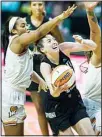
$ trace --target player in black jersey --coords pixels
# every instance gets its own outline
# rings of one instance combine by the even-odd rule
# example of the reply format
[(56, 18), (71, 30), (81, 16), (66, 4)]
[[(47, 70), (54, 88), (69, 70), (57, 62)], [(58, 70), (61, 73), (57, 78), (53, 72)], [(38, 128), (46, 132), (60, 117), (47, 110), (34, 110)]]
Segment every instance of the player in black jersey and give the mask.
[[(43, 102), (45, 95), (45, 93), (43, 92), (39, 93), (38, 91), (38, 87), (39, 85), (33, 82), (32, 82), (30, 86), (27, 90), (31, 92), (31, 97), (33, 102), (34, 102), (36, 110), (37, 110), (38, 118), (38, 120), (40, 127), (41, 130), (43, 135), (49, 135), (48, 130), (47, 122), (44, 111), (43, 106)], [(35, 30), (40, 27), (40, 26), (48, 21), (49, 21), (49, 19), (46, 14), (45, 7), (45, 3), (43, 2), (31, 1), (33, 2), (30, 2), (31, 15), (27, 16), (26, 19), (27, 24), (29, 29), (31, 30)], [(29, 49), (35, 52), (33, 58), (33, 70), (38, 73), (41, 77), (40, 68), (41, 59), (43, 56), (40, 52), (40, 55), (37, 51), (36, 53), (36, 45), (35, 47), (33, 43), (29, 48), (31, 48)], [(63, 39), (61, 34), (57, 26), (50, 32), (55, 38), (56, 38), (59, 43), (63, 42)]]
[[(86, 40), (81, 37), (82, 36), (75, 35), (73, 36), (77, 42), (65, 42), (58, 45), (58, 43), (54, 37), (49, 34), (50, 35), (46, 35), (46, 37), (42, 38), (37, 44), (38, 49), (41, 53), (45, 54), (44, 59), (43, 57), (42, 62), (40, 68), (42, 74), (47, 84), (49, 89), (46, 93), (46, 97), (44, 102), (44, 106), (46, 117), (48, 121), (50, 124), (52, 130), (55, 135), (73, 135), (73, 133), (70, 127), (72, 127), (76, 130), (79, 135), (95, 135), (95, 134), (92, 128), (90, 120), (86, 112), (86, 109), (84, 105), (80, 94), (75, 84), (69, 91), (68, 87), (66, 85), (62, 87), (58, 87), (56, 88), (52, 86), (51, 81), (51, 73), (53, 69), (54, 68), (59, 65), (67, 64), (74, 70), (73, 66), (69, 57), (71, 51), (72, 52), (85, 51), (93, 50), (95, 49), (97, 45), (91, 40)], [(64, 90), (67, 89), (67, 92)]]

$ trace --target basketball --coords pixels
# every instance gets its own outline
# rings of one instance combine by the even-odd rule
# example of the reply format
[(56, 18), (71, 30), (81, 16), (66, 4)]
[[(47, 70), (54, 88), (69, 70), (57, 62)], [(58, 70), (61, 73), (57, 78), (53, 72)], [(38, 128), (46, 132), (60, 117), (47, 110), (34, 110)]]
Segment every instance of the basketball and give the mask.
[(67, 83), (69, 88), (71, 88), (75, 82), (75, 74), (73, 70), (70, 66), (65, 65), (61, 65), (57, 67), (52, 71), (52, 79), (51, 77), (52, 83), (55, 87), (62, 86), (66, 83)]

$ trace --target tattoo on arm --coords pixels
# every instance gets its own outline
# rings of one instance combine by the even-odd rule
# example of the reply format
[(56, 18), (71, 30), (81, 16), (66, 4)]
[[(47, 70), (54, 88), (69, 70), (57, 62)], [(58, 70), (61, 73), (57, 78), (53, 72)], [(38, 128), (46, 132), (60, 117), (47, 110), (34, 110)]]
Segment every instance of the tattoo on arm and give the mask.
[(98, 23), (97, 19), (93, 11), (89, 11), (87, 12), (89, 16), (92, 16), (92, 21), (96, 23)]

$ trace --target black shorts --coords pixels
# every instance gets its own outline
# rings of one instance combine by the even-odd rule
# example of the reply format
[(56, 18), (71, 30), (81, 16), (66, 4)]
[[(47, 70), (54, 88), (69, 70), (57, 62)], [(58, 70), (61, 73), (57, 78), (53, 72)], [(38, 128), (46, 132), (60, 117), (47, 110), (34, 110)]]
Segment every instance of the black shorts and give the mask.
[[(86, 111), (86, 109), (84, 105), (80, 95), (79, 92), (76, 92), (74, 95), (72, 92), (72, 98), (69, 99), (68, 96), (64, 99), (63, 97), (63, 103), (61, 103), (59, 102), (58, 104), (54, 105), (54, 102), (50, 104), (50, 101), (45, 103), (49, 105), (46, 105), (47, 111), (47, 113), (45, 108), (46, 116), (46, 117), (49, 123), (54, 134), (54, 135), (58, 135), (59, 131), (59, 130), (64, 131), (70, 127), (73, 126), (79, 121), (84, 118), (89, 117)], [(68, 95), (70, 94), (69, 92)]]
[[(33, 69), (41, 78), (42, 76), (40, 72), (40, 66), (42, 55), (40, 54), (35, 54), (33, 58)], [(28, 87), (27, 90), (32, 92), (33, 91), (38, 91), (38, 86), (40, 85), (34, 82), (31, 82), (30, 87), (29, 85), (29, 89)]]

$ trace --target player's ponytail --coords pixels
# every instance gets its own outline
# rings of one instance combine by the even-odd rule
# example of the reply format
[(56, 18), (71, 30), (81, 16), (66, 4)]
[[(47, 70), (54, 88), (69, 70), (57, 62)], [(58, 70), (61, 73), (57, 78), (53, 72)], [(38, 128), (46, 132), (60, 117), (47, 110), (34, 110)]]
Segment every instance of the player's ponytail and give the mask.
[(4, 50), (4, 64), (5, 62), (5, 58), (8, 45), (9, 41), (9, 21), (11, 18), (7, 20), (7, 23), (6, 21), (3, 31), (4, 29), (2, 37), (2, 46)]
[[(3, 29), (4, 30), (2, 35), (2, 46), (4, 50), (4, 63), (5, 63), (6, 51), (7, 51), (7, 48), (9, 43), (9, 37), (11, 35), (11, 36), (15, 34), (12, 34), (12, 32), (10, 33), (10, 29), (12, 29), (11, 27), (15, 28), (15, 24), (13, 26), (9, 26), (9, 23), (11, 19), (16, 17), (11, 17), (6, 22), (4, 26), (4, 29)], [(11, 23), (12, 23), (12, 22)], [(11, 24), (12, 25), (12, 24)]]

